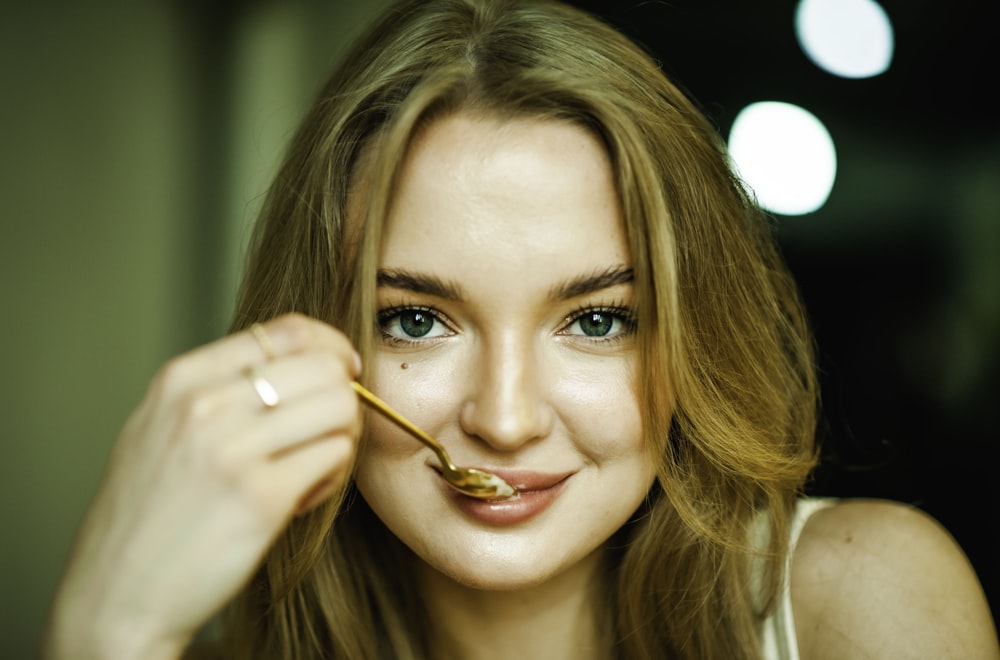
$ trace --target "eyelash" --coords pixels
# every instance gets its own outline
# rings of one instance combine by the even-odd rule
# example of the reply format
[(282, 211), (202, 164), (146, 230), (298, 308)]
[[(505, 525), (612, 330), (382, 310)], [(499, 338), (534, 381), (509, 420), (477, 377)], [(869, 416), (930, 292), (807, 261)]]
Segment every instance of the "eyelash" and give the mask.
[[(563, 324), (557, 334), (574, 337), (580, 340), (600, 344), (605, 344), (621, 341), (635, 332), (637, 324), (634, 310), (623, 305), (612, 305), (608, 306), (582, 306), (565, 317)], [(388, 324), (405, 312), (414, 312), (428, 314), (436, 324), (440, 323), (450, 330), (452, 326), (445, 316), (436, 309), (422, 305), (402, 304), (379, 310), (376, 316), (378, 328), (382, 338), (388, 344), (399, 346), (410, 346), (438, 338), (438, 337), (423, 338), (415, 337), (410, 339), (393, 335), (385, 329)], [(580, 321), (588, 314), (603, 314), (610, 315), (623, 324), (624, 328), (612, 336), (591, 336), (574, 334), (569, 335), (566, 331), (576, 323)]]

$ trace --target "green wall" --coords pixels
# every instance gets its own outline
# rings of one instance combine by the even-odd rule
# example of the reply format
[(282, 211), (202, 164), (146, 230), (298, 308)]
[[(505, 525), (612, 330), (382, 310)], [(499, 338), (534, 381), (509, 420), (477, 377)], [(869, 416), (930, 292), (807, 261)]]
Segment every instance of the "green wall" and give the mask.
[(0, 530), (0, 657), (35, 658), (44, 615), (80, 519), (98, 483), (105, 458), (124, 421), (159, 364), (171, 356), (225, 332), (248, 225), (283, 144), (346, 39), (383, 2), (256, 2), (237, 13), (221, 14), (197, 3), (127, 2), (120, 0), (101, 4), (52, 2), (0, 8), (0, 265)]

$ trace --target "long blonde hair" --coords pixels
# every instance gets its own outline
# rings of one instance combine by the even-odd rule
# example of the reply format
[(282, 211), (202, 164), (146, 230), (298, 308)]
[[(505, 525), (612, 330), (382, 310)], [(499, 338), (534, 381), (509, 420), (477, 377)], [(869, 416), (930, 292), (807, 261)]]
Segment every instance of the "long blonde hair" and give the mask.
[[(605, 643), (620, 658), (758, 658), (758, 627), (779, 592), (793, 502), (815, 462), (813, 441), (817, 401), (812, 340), (797, 292), (776, 248), (767, 221), (729, 169), (726, 151), (714, 127), (641, 49), (613, 29), (579, 10), (546, 0), (406, 0), (387, 11), (336, 70), (298, 132), (271, 189), (257, 227), (232, 329), (294, 309), (342, 327), (365, 355), (373, 348), (375, 270), (382, 223), (398, 170), (414, 133), (432, 119), (461, 109), (501, 117), (541, 117), (576, 122), (603, 140), (613, 164), (633, 260), (642, 361), (635, 380), (651, 459), (658, 467), (658, 478), (646, 504), (609, 544)], [(293, 522), (230, 611), (227, 641), (235, 657), (328, 658), (430, 658), (432, 641), (424, 637), (419, 596), (405, 576), (412, 555), (384, 527), (350, 487), (329, 505)], [(362, 154), (366, 161), (365, 220), (358, 236), (348, 236), (345, 220), (349, 191)]]

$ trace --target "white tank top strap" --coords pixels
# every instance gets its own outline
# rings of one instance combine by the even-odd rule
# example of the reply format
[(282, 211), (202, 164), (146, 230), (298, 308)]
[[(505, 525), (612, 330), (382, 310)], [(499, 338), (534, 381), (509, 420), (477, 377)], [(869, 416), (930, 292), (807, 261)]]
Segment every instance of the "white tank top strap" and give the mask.
[(834, 498), (801, 498), (797, 503), (790, 529), (789, 550), (785, 565), (782, 588), (777, 606), (768, 619), (764, 621), (762, 629), (762, 655), (765, 660), (799, 660), (799, 656), (789, 581), (791, 564), (794, 550), (802, 530), (809, 519), (814, 513), (835, 504), (838, 500)]

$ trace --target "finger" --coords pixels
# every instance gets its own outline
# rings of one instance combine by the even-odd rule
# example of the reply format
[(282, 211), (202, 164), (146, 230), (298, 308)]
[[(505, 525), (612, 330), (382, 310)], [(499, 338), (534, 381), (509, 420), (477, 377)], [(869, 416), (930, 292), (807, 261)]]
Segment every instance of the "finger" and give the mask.
[(251, 478), (261, 509), (276, 519), (282, 519), (295, 514), (300, 503), (323, 481), (329, 480), (335, 489), (344, 485), (354, 457), (356, 445), (352, 438), (334, 435), (308, 443), (296, 451), (285, 454), (273, 461), (255, 466)]
[(326, 353), (301, 355), (257, 367), (260, 372), (254, 376), (277, 394), (274, 407), (266, 407), (249, 376), (243, 375), (233, 377), (226, 384), (200, 387), (179, 400), (170, 412), (177, 435), (198, 452), (208, 457), (211, 464), (223, 467), (226, 474), (232, 471), (227, 466), (237, 470), (314, 439), (334, 433), (357, 437), (360, 432), (360, 404), (350, 384), (351, 380), (338, 357)]
[(294, 449), (302, 443), (333, 434), (356, 438), (360, 435), (361, 425), (360, 405), (355, 393), (349, 387), (342, 387), (335, 390), (321, 390), (308, 394), (248, 421), (242, 430), (234, 434), (232, 453), (233, 460), (250, 460), (254, 457), (272, 456)]
[(250, 416), (255, 422), (262, 413), (273, 416), (299, 399), (324, 392), (335, 399), (338, 391), (348, 390), (352, 378), (341, 358), (327, 351), (300, 354), (271, 363), (255, 365), (220, 382), (214, 381), (194, 387), (178, 400), (177, 407), (195, 413), (186, 415), (214, 425), (220, 431), (226, 424), (235, 423)]
[[(351, 365), (345, 362), (341, 354), (332, 353), (328, 350), (316, 350), (284, 358), (278, 361), (253, 366), (253, 373), (264, 379), (274, 388), (282, 402), (293, 401), (304, 396), (321, 391), (329, 391), (347, 388), (355, 375)], [(248, 373), (244, 371), (227, 386), (229, 392), (221, 395), (232, 400), (233, 404), (239, 403), (246, 407), (260, 408), (259, 397), (246, 397)]]
[(267, 353), (252, 331), (242, 331), (195, 349), (169, 362), (158, 376), (159, 385), (169, 393), (180, 393), (188, 390), (193, 383), (216, 383), (239, 374), (249, 365), (280, 361), (282, 358), (308, 352), (326, 352), (338, 356), (353, 377), (360, 373), (360, 359), (350, 342), (342, 332), (322, 322), (297, 314), (288, 314), (261, 325), (268, 339)]
[[(339, 356), (344, 363), (350, 366), (351, 377), (356, 377), (360, 372), (360, 357), (344, 334), (339, 330), (323, 322), (298, 314), (287, 314), (260, 325), (257, 333), (250, 331), (241, 334), (248, 334), (253, 338), (259, 352), (268, 359), (274, 360), (284, 356), (310, 351), (318, 352), (329, 351)], [(262, 342), (259, 336), (262, 332), (266, 338)]]

